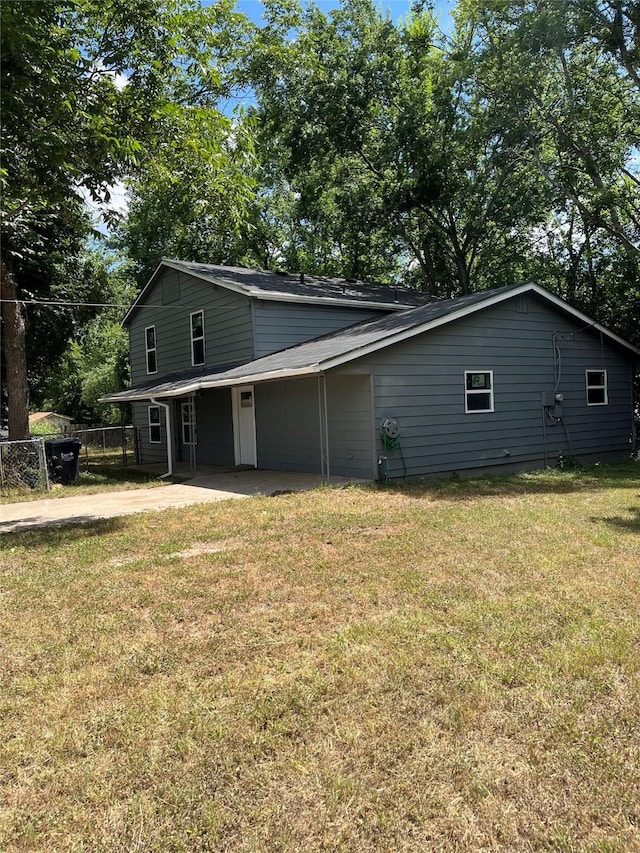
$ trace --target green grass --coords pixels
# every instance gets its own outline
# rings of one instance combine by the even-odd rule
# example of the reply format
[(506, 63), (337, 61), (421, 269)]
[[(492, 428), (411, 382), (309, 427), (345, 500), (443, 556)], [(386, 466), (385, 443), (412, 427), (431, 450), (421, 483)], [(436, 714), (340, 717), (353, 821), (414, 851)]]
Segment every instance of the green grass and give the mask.
[(479, 850), (625, 851), (640, 848), (640, 620), (640, 483), (636, 465), (481, 480), (448, 480), (379, 489), (362, 487), (230, 502), (6, 536), (0, 564), (0, 849), (8, 851), (386, 851)]
[(7, 489), (2, 495), (0, 503), (14, 503), (47, 499), (96, 494), (106, 492), (158, 487), (177, 482), (183, 482), (189, 477), (176, 477), (160, 480), (157, 474), (131, 467), (126, 468), (100, 464), (91, 464), (87, 467), (83, 465), (80, 469), (77, 482), (67, 485), (51, 482), (49, 492), (24, 487)]

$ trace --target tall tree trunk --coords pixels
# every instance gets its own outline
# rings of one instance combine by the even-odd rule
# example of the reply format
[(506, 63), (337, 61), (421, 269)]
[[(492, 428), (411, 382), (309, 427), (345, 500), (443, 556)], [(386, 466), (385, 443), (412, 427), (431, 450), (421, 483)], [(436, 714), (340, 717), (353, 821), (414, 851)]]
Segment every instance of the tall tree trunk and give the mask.
[(21, 440), (29, 437), (29, 393), (27, 379), (26, 344), (26, 324), (25, 305), (17, 300), (17, 289), (14, 277), (8, 262), (0, 261), (0, 292), (2, 300), (2, 346), (5, 360), (8, 410), (8, 427), (10, 440)]

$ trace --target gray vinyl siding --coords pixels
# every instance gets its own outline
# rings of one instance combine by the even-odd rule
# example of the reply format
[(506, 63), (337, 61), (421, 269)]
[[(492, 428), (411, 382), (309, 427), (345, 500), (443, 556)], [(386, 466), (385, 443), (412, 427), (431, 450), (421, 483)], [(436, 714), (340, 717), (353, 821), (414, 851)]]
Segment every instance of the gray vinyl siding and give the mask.
[[(194, 311), (205, 310), (205, 364), (211, 367), (243, 363), (254, 358), (250, 301), (247, 297), (213, 285), (189, 275), (168, 269), (158, 280), (147, 296), (144, 304), (133, 314), (129, 328), (132, 385), (147, 383), (150, 379), (188, 369), (192, 367), (190, 316)], [(145, 329), (150, 326), (156, 326), (157, 372), (150, 376), (146, 368)], [(172, 298), (179, 286), (179, 302)]]
[(320, 437), (317, 381), (315, 378), (263, 383), (255, 386), (255, 399), (257, 462), (259, 469), (285, 470), (315, 473), (321, 471), (320, 448)]
[(148, 407), (153, 404), (143, 403), (132, 403), (132, 422), (136, 430), (140, 464), (151, 464), (155, 463), (167, 465), (166, 424), (164, 408), (160, 407), (160, 425), (161, 443), (150, 443), (149, 436)]
[[(234, 464), (234, 448), (232, 414), (231, 393), (230, 389), (217, 389), (203, 392), (201, 397), (196, 397), (196, 412), (197, 440), (196, 459), (199, 464), (226, 466)], [(182, 451), (188, 460), (189, 447), (184, 445)]]
[[(196, 397), (196, 427), (197, 433), (196, 460), (197, 464), (225, 466), (234, 464), (233, 425), (232, 421), (231, 394), (230, 389), (217, 389), (202, 393), (201, 397)], [(160, 407), (160, 422), (161, 444), (149, 442), (148, 411), (149, 403), (133, 403), (133, 423), (136, 428), (142, 465), (157, 463), (167, 467), (166, 423), (164, 407)], [(174, 462), (190, 462), (190, 447), (182, 442), (181, 405), (186, 399), (170, 400), (173, 453)]]
[[(529, 296), (527, 314), (515, 310), (515, 302), (504, 303), (363, 358), (358, 367), (374, 374), (375, 416), (378, 447), (376, 453), (383, 452), (378, 430), (386, 417), (397, 417), (402, 428), (400, 439), (408, 476), (471, 469), (534, 467), (545, 463), (554, 465), (559, 455), (609, 458), (628, 454), (631, 429), (632, 392), (629, 362), (622, 352), (589, 329), (581, 329), (571, 318), (546, 306), (540, 299)], [(493, 370), (494, 412), (465, 414), (464, 370)], [(565, 396), (562, 408), (563, 422), (543, 426), (541, 392), (554, 392), (554, 355), (552, 335), (555, 330), (560, 352), (560, 379), (557, 390)], [(587, 406), (585, 380), (586, 370), (608, 370), (608, 406)], [(405, 473), (399, 449), (388, 454), (390, 475), (397, 478)]]
[(270, 301), (254, 300), (253, 312), (256, 359), (272, 353), (338, 330), (367, 319), (383, 316), (387, 312), (360, 308), (306, 304), (287, 303), (278, 301)]
[(372, 460), (374, 451), (373, 435), (371, 391), (369, 375), (344, 375), (331, 374), (326, 377), (328, 421), (330, 474), (371, 479), (374, 475)]
[[(296, 379), (288, 382), (270, 382), (255, 386), (257, 451), (258, 468), (319, 473), (322, 471), (320, 437), (318, 379)], [(370, 381), (367, 375), (335, 375), (327, 377), (327, 401), (330, 473), (335, 475), (368, 478), (373, 476), (372, 461), (373, 447)]]

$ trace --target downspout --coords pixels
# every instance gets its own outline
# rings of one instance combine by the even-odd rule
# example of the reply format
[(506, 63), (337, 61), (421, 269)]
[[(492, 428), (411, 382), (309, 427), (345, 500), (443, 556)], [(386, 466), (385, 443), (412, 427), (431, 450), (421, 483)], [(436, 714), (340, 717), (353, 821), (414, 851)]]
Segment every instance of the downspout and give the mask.
[(170, 409), (170, 405), (162, 402), (154, 398), (150, 398), (150, 402), (154, 405), (164, 408), (165, 412), (166, 434), (168, 471), (159, 477), (159, 479), (163, 479), (173, 475), (172, 441)]
[(323, 399), (324, 416), (325, 430), (326, 452), (326, 468), (327, 484), (330, 484), (331, 473), (330, 468), (329, 430), (327, 395), (326, 378), (326, 374), (322, 373)]

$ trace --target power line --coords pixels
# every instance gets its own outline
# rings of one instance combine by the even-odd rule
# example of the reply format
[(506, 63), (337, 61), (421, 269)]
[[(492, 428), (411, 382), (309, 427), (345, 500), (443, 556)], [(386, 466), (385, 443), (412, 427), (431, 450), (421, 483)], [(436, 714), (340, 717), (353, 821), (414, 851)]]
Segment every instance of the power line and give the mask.
[(10, 299), (2, 298), (0, 302), (4, 303), (34, 305), (40, 305), (64, 307), (98, 307), (127, 309), (130, 306), (117, 303), (102, 303), (84, 302), (62, 301), (27, 299)]
[[(131, 303), (124, 304), (116, 303), (107, 303), (68, 301), (41, 300), (33, 299), (8, 299), (4, 298), (0, 300), (1, 303), (19, 304), (54, 307), (84, 307), (107, 308), (115, 308), (127, 311), (132, 307)], [(165, 309), (175, 310), (175, 305), (138, 305), (137, 308), (142, 308)], [(181, 306), (185, 308), (191, 306)]]

